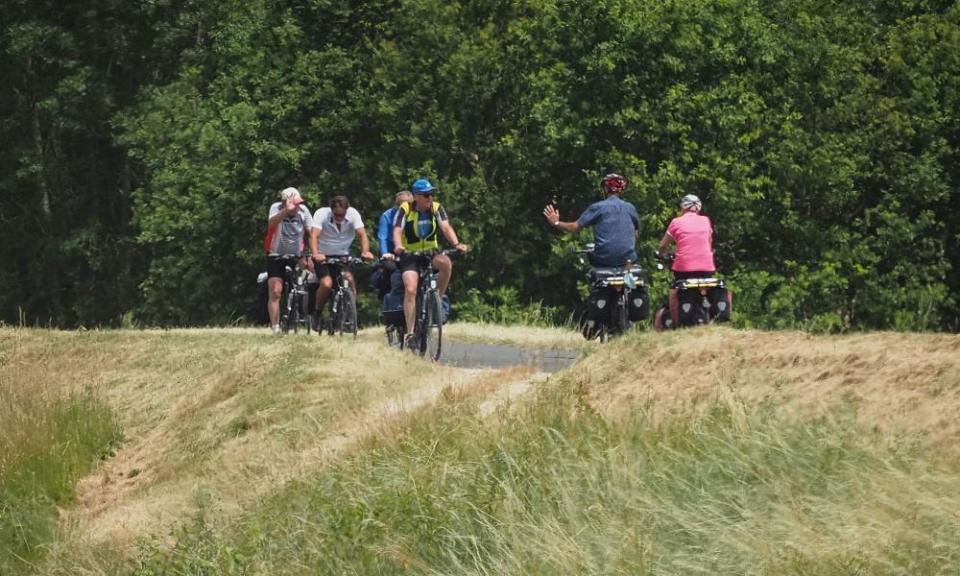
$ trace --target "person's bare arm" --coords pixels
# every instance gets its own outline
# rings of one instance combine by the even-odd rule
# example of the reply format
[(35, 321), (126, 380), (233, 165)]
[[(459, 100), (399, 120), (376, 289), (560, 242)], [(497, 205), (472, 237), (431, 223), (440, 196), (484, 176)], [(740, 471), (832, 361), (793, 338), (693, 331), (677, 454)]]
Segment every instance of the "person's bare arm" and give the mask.
[(444, 236), (451, 245), (458, 250), (464, 253), (468, 247), (460, 242), (454, 229), (448, 220), (444, 220), (440, 222), (440, 228)]
[(282, 208), (275, 214), (268, 219), (268, 227), (273, 228), (279, 225), (287, 217), (296, 213), (297, 206), (292, 204), (290, 200), (287, 200)]
[(397, 253), (403, 252), (404, 250), (402, 243), (402, 238), (401, 234), (402, 230), (400, 226), (394, 226), (392, 234), (393, 234), (393, 238), (394, 252)]
[(666, 249), (672, 244), (673, 244), (675, 240), (669, 233), (665, 233), (661, 241), (657, 251), (658, 253), (663, 254)]
[(552, 205), (548, 205), (544, 208), (543, 213), (548, 222), (562, 231), (574, 234), (578, 233), (582, 228), (576, 221), (572, 222), (561, 222), (559, 211)]
[(321, 256), (318, 246), (318, 241), (320, 229), (316, 227), (312, 227), (310, 231), (309, 244), (313, 260), (319, 260)]
[(370, 251), (369, 240), (365, 228), (361, 228), (357, 230), (357, 234), (360, 238), (361, 250), (361, 257), (365, 260), (373, 260), (373, 255)]

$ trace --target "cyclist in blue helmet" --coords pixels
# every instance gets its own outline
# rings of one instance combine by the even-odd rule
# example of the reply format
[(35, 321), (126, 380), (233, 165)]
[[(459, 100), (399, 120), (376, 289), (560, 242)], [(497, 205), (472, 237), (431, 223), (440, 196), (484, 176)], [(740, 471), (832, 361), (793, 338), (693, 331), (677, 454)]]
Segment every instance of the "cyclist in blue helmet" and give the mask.
[[(415, 180), (411, 187), (413, 201), (404, 203), (399, 206), (394, 220), (393, 231), (394, 252), (398, 257), (398, 264), (404, 287), (404, 312), (406, 323), (407, 338), (412, 337), (415, 323), (416, 297), (419, 280), (419, 267), (417, 258), (403, 256), (409, 252), (427, 252), (439, 249), (438, 232), (442, 233), (449, 243), (460, 252), (466, 252), (468, 247), (461, 243), (442, 206), (432, 199), (437, 190), (427, 178)], [(437, 286), (439, 295), (442, 299), (452, 276), (452, 262), (448, 256), (436, 253), (433, 257), (433, 264), (438, 274)]]

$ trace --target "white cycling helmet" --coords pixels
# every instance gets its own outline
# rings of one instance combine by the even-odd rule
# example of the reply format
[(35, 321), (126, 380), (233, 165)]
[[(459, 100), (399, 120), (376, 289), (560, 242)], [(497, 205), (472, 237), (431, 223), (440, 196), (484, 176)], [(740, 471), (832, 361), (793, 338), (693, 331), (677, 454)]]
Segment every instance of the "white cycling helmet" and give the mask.
[(693, 211), (698, 212), (702, 209), (702, 205), (701, 201), (697, 195), (689, 194), (684, 196), (681, 200), (681, 207), (683, 211)]

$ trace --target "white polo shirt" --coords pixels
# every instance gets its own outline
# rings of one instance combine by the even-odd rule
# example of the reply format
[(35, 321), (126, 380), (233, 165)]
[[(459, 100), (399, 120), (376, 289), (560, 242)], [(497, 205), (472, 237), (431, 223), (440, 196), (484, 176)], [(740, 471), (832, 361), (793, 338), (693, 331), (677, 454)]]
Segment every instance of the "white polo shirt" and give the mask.
[(364, 228), (361, 216), (357, 210), (352, 207), (347, 208), (344, 221), (339, 224), (335, 222), (332, 208), (324, 207), (316, 211), (313, 221), (314, 227), (320, 229), (318, 248), (324, 255), (347, 255), (356, 235), (356, 231)]

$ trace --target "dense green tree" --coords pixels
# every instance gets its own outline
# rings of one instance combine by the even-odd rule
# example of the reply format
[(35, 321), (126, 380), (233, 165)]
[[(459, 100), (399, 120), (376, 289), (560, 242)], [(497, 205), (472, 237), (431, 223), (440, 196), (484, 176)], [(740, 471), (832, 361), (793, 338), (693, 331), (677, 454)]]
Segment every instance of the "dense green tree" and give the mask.
[(163, 0), (140, 5), (103, 0), (69, 4), (6, 0), (0, 47), (0, 129), (7, 144), (0, 152), (0, 217), (3, 227), (0, 314), (13, 322), (22, 308), (28, 318), (62, 325), (116, 323), (126, 311), (148, 324), (222, 323), (241, 319), (263, 260), (260, 246), (268, 204), (289, 184), (304, 190), (311, 208), (345, 192), (372, 225), (395, 191), (420, 175), (436, 179), (445, 205), (474, 254), (458, 265), (455, 286), (464, 305), (481, 306), (497, 299), (569, 308), (578, 299), (574, 245), (585, 240), (559, 237), (545, 225), (539, 211), (551, 199), (570, 220), (599, 196), (598, 177), (610, 170), (626, 173), (644, 224), (640, 252), (647, 258), (684, 193), (699, 193), (715, 222), (718, 262), (734, 286), (740, 321), (747, 325), (842, 330), (856, 328), (957, 329), (960, 244), (957, 98), (960, 73), (960, 10), (950, 2), (682, 0), (378, 0), (365, 3), (279, 0), (225, 1)]

